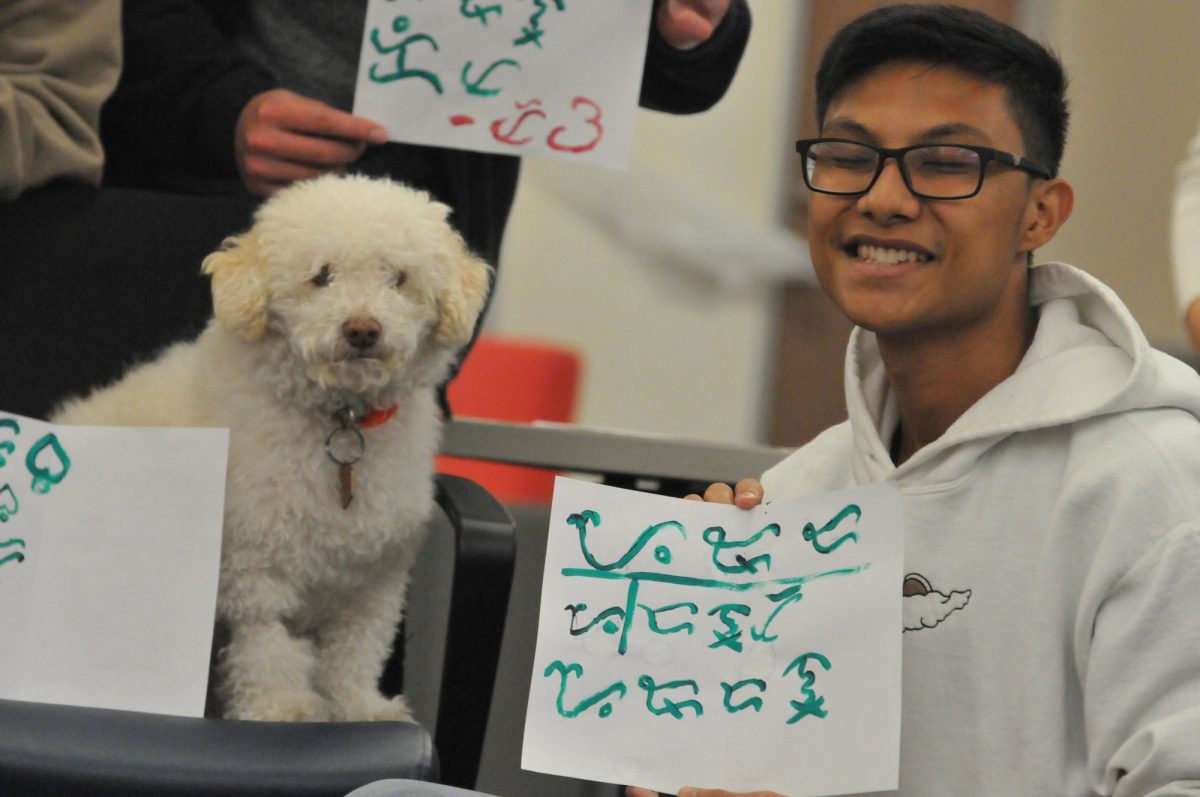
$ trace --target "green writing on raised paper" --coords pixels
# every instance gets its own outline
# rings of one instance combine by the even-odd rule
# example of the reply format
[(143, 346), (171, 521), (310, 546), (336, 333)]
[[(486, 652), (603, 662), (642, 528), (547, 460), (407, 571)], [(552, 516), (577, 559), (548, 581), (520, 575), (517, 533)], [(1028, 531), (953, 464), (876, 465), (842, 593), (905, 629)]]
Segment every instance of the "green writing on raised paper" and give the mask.
[(494, 14), (501, 17), (503, 13), (503, 8), (499, 5), (490, 5), (484, 6), (473, 0), (461, 0), (460, 9), (460, 14), (464, 17), (469, 19), (473, 18), (478, 19), (483, 26), (486, 27), (489, 14)]
[(564, 577), (579, 577), (603, 580), (662, 583), (685, 587), (697, 587), (717, 589), (735, 592), (745, 592), (764, 589), (774, 586), (790, 587), (797, 586), (832, 577), (853, 575), (868, 569), (869, 565), (864, 564), (833, 569), (800, 576), (778, 578), (756, 582), (727, 582), (721, 580), (642, 571), (619, 573), (567, 567), (560, 571)]
[[(626, 612), (622, 607), (611, 607), (599, 613), (589, 622), (582, 626), (578, 625), (579, 614), (587, 610), (587, 603), (578, 603), (563, 607), (571, 614), (570, 635), (579, 636), (587, 633), (598, 625), (608, 635), (614, 634), (623, 629)], [(694, 625), (686, 621), (670, 626), (665, 627), (659, 623), (659, 615), (685, 608), (692, 615), (697, 614), (699, 610), (696, 604), (689, 602), (681, 602), (658, 607), (652, 607), (645, 604), (636, 605), (646, 613), (648, 625), (652, 632), (661, 635), (666, 635), (683, 632), (689, 635), (694, 632)], [(620, 624), (614, 620), (621, 620)]]
[(818, 530), (812, 522), (806, 523), (801, 534), (805, 540), (811, 542), (815, 550), (821, 554), (827, 554), (833, 552), (846, 541), (857, 542), (858, 537), (856, 532), (850, 532), (843, 535), (831, 544), (825, 544), (819, 539), (821, 535), (834, 530), (842, 521), (851, 516), (857, 521), (861, 519), (862, 512), (859, 506), (851, 504), (844, 508), (828, 522)]
[(695, 716), (702, 716), (704, 712), (703, 706), (699, 701), (690, 699), (681, 701), (675, 701), (663, 695), (661, 705), (654, 705), (654, 699), (660, 691), (672, 690), (686, 688), (694, 695), (699, 693), (699, 687), (696, 681), (689, 679), (679, 680), (658, 684), (650, 675), (643, 675), (638, 678), (638, 684), (646, 693), (646, 706), (649, 711), (656, 716), (669, 715), (677, 719), (684, 718), (683, 710), (687, 709), (693, 712)]
[[(5, 453), (0, 455), (0, 467), (7, 466), (7, 460), (4, 454), (11, 455), (15, 452), (15, 444), (9, 440), (0, 441), (0, 450)], [(7, 429), (13, 432), (14, 437), (20, 435), (20, 426), (14, 419), (0, 419), (0, 429)]]
[(720, 682), (724, 693), (724, 705), (728, 713), (736, 713), (751, 708), (756, 712), (760, 712), (763, 706), (763, 701), (761, 697), (753, 696), (737, 704), (733, 704), (733, 693), (750, 685), (757, 688), (760, 693), (766, 692), (767, 684), (763, 679), (755, 678), (749, 678), (730, 684), (726, 682)]
[(662, 627), (658, 621), (658, 615), (674, 611), (678, 609), (687, 609), (692, 616), (698, 614), (699, 608), (694, 602), (679, 602), (660, 607), (653, 608), (645, 604), (638, 604), (639, 608), (643, 609), (647, 615), (648, 626), (653, 633), (666, 635), (683, 632), (690, 636), (694, 630), (694, 625), (690, 622), (685, 621), (674, 626), (668, 627)]
[[(31, 447), (26, 457), (26, 467), (33, 478), (32, 485), (33, 491), (40, 494), (47, 494), (53, 486), (59, 484), (70, 470), (71, 461), (55, 434), (51, 433), (44, 436)], [(38, 464), (37, 460), (45, 449), (49, 449), (57, 463), (46, 467)]]
[[(589, 523), (592, 527), (599, 527), (602, 521), (600, 515), (593, 510), (586, 509), (579, 513), (571, 514), (567, 519), (567, 523), (577, 528), (581, 552), (588, 564), (599, 571), (613, 571), (624, 567), (639, 554), (652, 539), (661, 532), (668, 529), (676, 531), (686, 540), (686, 533), (682, 524), (677, 521), (666, 521), (652, 525), (644, 530), (622, 556), (615, 561), (607, 564), (601, 563), (590, 551), (587, 539)], [(655, 559), (663, 564), (669, 564), (672, 558), (670, 549), (664, 545), (659, 545), (654, 552)]]
[[(575, 637), (598, 631), (618, 637), (617, 653), (627, 655), (639, 607), (645, 615), (644, 627), (653, 635), (694, 634), (697, 625), (707, 624), (712, 636), (706, 642), (707, 648), (745, 657), (749, 640), (770, 645), (780, 640), (774, 624), (787, 608), (802, 602), (809, 587), (823, 580), (855, 575), (872, 567), (869, 562), (814, 571), (800, 575), (771, 575), (772, 567), (782, 561), (763, 549), (788, 536), (780, 523), (769, 523), (744, 539), (732, 539), (723, 526), (708, 526), (699, 537), (708, 548), (709, 564), (700, 561), (701, 574), (692, 576), (678, 566), (675, 545), (688, 542), (688, 531), (680, 521), (669, 520), (645, 526), (632, 541), (622, 528), (614, 534), (603, 528), (601, 514), (592, 508), (569, 514), (565, 522), (577, 532), (580, 554), (587, 566), (560, 568), (561, 576), (625, 583), (625, 600), (589, 613), (587, 603), (577, 602), (564, 607), (571, 614), (570, 634)], [(684, 719), (702, 717), (706, 702), (716, 701), (715, 684), (702, 686), (685, 672), (642, 674), (635, 683), (645, 692), (645, 710), (653, 715)], [(812, 650), (792, 659), (782, 674), (785, 680), (794, 673), (799, 682), (778, 695), (792, 706), (788, 726), (808, 717), (822, 719), (830, 713), (825, 698), (816, 688), (819, 672), (832, 669), (829, 658)], [(847, 504), (823, 526), (808, 521), (803, 527), (802, 538), (817, 554), (826, 555), (859, 540), (859, 532), (850, 528), (863, 514), (859, 505)], [(761, 712), (768, 694), (768, 681), (747, 668), (760, 666), (758, 658), (740, 659), (741, 680), (720, 680), (724, 713)], [(582, 671), (556, 661), (545, 674), (560, 673), (559, 714), (570, 717), (599, 705), (602, 717), (612, 710), (611, 694), (624, 695), (624, 682), (612, 684), (568, 709), (563, 701), (568, 677), (581, 678)], [(715, 599), (703, 611), (699, 602), (684, 599), (654, 604), (644, 598), (661, 587), (676, 590), (702, 590)], [(665, 655), (661, 662), (687, 667), (687, 660)], [(739, 596), (758, 593), (768, 604)], [(660, 654), (647, 650), (647, 661), (657, 661)], [(775, 657), (767, 653), (767, 667)], [(653, 561), (644, 554), (653, 549)], [(778, 684), (770, 692), (778, 694)]]
[[(13, 562), (19, 563), (25, 561), (25, 554), (21, 551), (14, 551), (0, 557), (0, 565), (4, 565)], [(26, 547), (25, 539), (13, 538), (6, 541), (0, 541), (0, 549), (19, 547), (23, 549)]]
[[(371, 80), (380, 83), (385, 83), (408, 78), (418, 78), (426, 81), (441, 95), (443, 90), (440, 78), (434, 73), (424, 69), (408, 68), (407, 64), (408, 48), (416, 43), (427, 43), (435, 52), (439, 50), (436, 40), (425, 34), (414, 34), (406, 37), (394, 44), (386, 45), (381, 41), (379, 28), (373, 28), (370, 35), (370, 41), (380, 55), (394, 54), (395, 72), (381, 74), (377, 68), (379, 64), (372, 64), (367, 72)], [(407, 16), (397, 16), (392, 22), (393, 31), (400, 34), (406, 33), (411, 25)]]
[(771, 636), (768, 630), (771, 624), (787, 605), (798, 602), (803, 599), (802, 585), (794, 585), (774, 594), (768, 595), (768, 599), (777, 604), (776, 608), (772, 611), (761, 627), (752, 627), (751, 635), (754, 640), (771, 642), (776, 640), (778, 636)]
[(806, 717), (813, 716), (820, 718), (826, 717), (828, 712), (824, 707), (825, 700), (823, 696), (818, 696), (812, 688), (816, 678), (816, 674), (806, 669), (810, 659), (816, 661), (824, 670), (829, 671), (831, 667), (829, 660), (821, 654), (811, 652), (802, 655), (793, 660), (785, 670), (784, 676), (795, 670), (802, 678), (801, 695), (804, 699), (800, 701), (793, 700), (789, 701), (797, 713), (788, 720), (788, 724), (793, 724)]
[(19, 503), (17, 498), (10, 485), (6, 483), (0, 490), (0, 522), (6, 522), (18, 513), (19, 509)]
[[(617, 632), (616, 621), (620, 621), (620, 638), (617, 648), (619, 655), (625, 655), (629, 647), (629, 637), (638, 604), (637, 597), (642, 583), (660, 583), (686, 587), (698, 587), (741, 592), (777, 587), (781, 590), (766, 597), (778, 604), (761, 627), (751, 627), (751, 637), (756, 640), (771, 642), (777, 638), (769, 634), (769, 626), (785, 607), (802, 599), (801, 589), (805, 584), (826, 578), (851, 575), (861, 572), (869, 566), (865, 564), (793, 577), (787, 577), (755, 582), (734, 582), (646, 571), (624, 572), (579, 568), (563, 568), (561, 574), (567, 577), (578, 577), (626, 582), (627, 593), (624, 606), (612, 607), (602, 612), (590, 623), (581, 629), (576, 622), (577, 614), (587, 608), (585, 604), (572, 604), (564, 608), (572, 613), (570, 626), (572, 636), (580, 636), (600, 624), (602, 629), (611, 634)], [(739, 652), (742, 648), (741, 631), (731, 613), (743, 614), (740, 610), (725, 609), (716, 613), (726, 626), (724, 635), (716, 631), (717, 643), (709, 647), (726, 647)]]
[(727, 534), (723, 527), (718, 526), (710, 527), (703, 532), (702, 538), (712, 549), (712, 562), (722, 573), (737, 574), (746, 573), (757, 574), (759, 565), (770, 571), (771, 556), (767, 553), (748, 559), (740, 555), (735, 556), (735, 565), (726, 564), (720, 561), (720, 554), (729, 549), (744, 549), (758, 543), (766, 533), (779, 537), (781, 529), (778, 524), (772, 523), (745, 540), (731, 542), (726, 540)]
[[(534, 0), (534, 4), (537, 10), (530, 18), (528, 25), (522, 28), (522, 35), (513, 42), (514, 46), (521, 46), (532, 44), (540, 49), (542, 47), (541, 40), (544, 31), (541, 27), (541, 18), (548, 11), (548, 6), (545, 0)], [(565, 11), (565, 0), (553, 0), (555, 8), (559, 11)]]
[(558, 713), (565, 718), (574, 718), (598, 704), (602, 704), (597, 713), (602, 718), (606, 718), (612, 714), (612, 699), (615, 694), (617, 700), (623, 699), (628, 690), (624, 683), (619, 681), (579, 702), (574, 708), (566, 709), (564, 702), (567, 689), (569, 675), (581, 680), (584, 673), (583, 667), (577, 663), (566, 664), (556, 659), (545, 668), (543, 675), (549, 677), (556, 673), (561, 676), (560, 687), (556, 702)]
[(510, 66), (520, 70), (521, 66), (517, 61), (505, 58), (495, 61), (489, 66), (476, 78), (470, 78), (470, 72), (473, 67), (473, 61), (467, 61), (462, 70), (460, 78), (462, 85), (468, 94), (478, 96), (494, 96), (499, 94), (502, 89), (485, 87), (483, 84), (496, 69), (502, 66)]
[(708, 612), (709, 616), (717, 615), (725, 627), (725, 632), (713, 631), (716, 641), (710, 644), (708, 648), (728, 647), (737, 652), (742, 652), (743, 644), (741, 640), (742, 633), (739, 622), (729, 615), (736, 614), (749, 617), (751, 611), (750, 606), (743, 604), (721, 604)]
[(613, 616), (624, 620), (624, 610), (619, 607), (612, 607), (600, 613), (590, 622), (584, 626), (580, 627), (575, 624), (579, 613), (587, 609), (587, 604), (580, 603), (569, 605), (565, 609), (571, 613), (571, 619), (570, 632), (573, 637), (585, 634), (597, 625), (603, 623), (602, 630), (609, 634), (613, 634), (620, 630), (621, 626), (612, 621)]

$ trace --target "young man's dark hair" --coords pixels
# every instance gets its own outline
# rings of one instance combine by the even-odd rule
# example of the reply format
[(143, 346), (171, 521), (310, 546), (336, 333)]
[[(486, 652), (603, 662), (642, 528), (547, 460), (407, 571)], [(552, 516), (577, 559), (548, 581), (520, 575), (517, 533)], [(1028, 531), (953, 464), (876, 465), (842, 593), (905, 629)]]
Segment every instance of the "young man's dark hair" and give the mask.
[(1007, 89), (1011, 111), (1025, 141), (1027, 157), (1048, 167), (1053, 176), (1057, 176), (1064, 148), (1068, 119), (1066, 93), (1067, 81), (1061, 64), (1047, 49), (1024, 34), (978, 11), (949, 5), (902, 5), (887, 6), (863, 15), (840, 30), (830, 42), (816, 75), (817, 121), (822, 125), (831, 101), (845, 88), (871, 70), (889, 62), (911, 61), (955, 68), (985, 81), (1002, 85)]

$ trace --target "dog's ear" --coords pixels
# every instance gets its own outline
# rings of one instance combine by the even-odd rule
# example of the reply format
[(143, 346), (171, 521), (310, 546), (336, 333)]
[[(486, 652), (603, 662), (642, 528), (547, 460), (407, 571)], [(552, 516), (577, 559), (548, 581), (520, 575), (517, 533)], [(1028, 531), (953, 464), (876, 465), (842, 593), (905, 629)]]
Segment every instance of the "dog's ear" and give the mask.
[(466, 345), (471, 339), (477, 321), (484, 308), (491, 286), (491, 266), (468, 250), (462, 239), (455, 232), (451, 244), (454, 255), (451, 261), (444, 289), (437, 298), (439, 314), (436, 336), (439, 341), (456, 348)]
[(220, 249), (203, 260), (202, 271), (211, 276), (214, 313), (217, 320), (228, 329), (238, 333), (248, 341), (262, 336), (267, 329), (268, 315), (266, 269), (261, 257), (255, 232), (249, 232), (225, 239)]

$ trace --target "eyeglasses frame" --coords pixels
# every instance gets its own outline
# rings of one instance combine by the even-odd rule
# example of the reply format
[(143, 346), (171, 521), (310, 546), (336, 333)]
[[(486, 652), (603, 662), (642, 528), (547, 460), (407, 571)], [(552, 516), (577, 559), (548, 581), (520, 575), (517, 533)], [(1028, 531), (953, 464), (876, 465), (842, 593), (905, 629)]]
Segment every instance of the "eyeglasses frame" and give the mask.
[[(906, 188), (916, 197), (935, 200), (958, 200), (974, 197), (982, 190), (988, 164), (993, 161), (998, 161), (1044, 179), (1052, 179), (1052, 174), (1044, 166), (1021, 156), (983, 146), (954, 143), (926, 143), (897, 148), (882, 148), (856, 140), (832, 137), (818, 137), (798, 140), (795, 146), (802, 159), (802, 176), (807, 187), (814, 192), (839, 196), (860, 196), (869, 192), (877, 181), (888, 159), (895, 159)], [(938, 146), (953, 147), (973, 151), (980, 157), (980, 167), (978, 183), (971, 193), (948, 197), (927, 195), (915, 190), (903, 158), (909, 151)], [(871, 149), (878, 153), (878, 160), (874, 174), (864, 189), (857, 191), (833, 191), (816, 188), (810, 183), (807, 166), (810, 148), (816, 144), (825, 142), (853, 144)]]

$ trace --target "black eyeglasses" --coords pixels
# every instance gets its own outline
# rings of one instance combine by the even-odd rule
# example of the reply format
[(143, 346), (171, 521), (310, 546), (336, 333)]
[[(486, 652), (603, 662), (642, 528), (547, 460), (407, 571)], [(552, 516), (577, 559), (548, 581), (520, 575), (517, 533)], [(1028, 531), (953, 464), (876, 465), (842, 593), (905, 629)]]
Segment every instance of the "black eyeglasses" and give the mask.
[(1020, 156), (986, 147), (958, 144), (924, 144), (898, 148), (881, 148), (855, 141), (833, 138), (816, 138), (796, 141), (796, 150), (802, 156), (804, 181), (810, 190), (837, 195), (860, 195), (869, 191), (877, 180), (888, 158), (895, 159), (908, 190), (917, 197), (946, 200), (971, 198), (981, 190), (988, 163), (997, 161), (1046, 179), (1053, 177), (1046, 168)]

